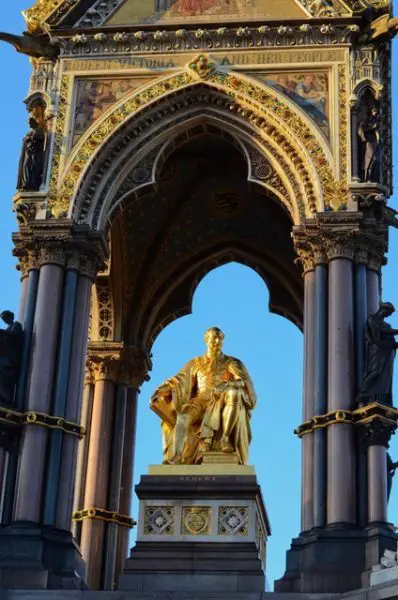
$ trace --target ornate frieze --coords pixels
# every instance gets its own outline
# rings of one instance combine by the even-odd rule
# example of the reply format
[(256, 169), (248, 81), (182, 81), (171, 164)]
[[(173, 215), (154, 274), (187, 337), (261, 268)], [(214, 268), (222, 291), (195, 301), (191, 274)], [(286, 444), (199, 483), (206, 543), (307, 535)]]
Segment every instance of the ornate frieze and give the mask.
[[(61, 38), (60, 52), (62, 57), (101, 56), (130, 55), (133, 65), (135, 53), (144, 54), (190, 52), (199, 53), (225, 50), (252, 49), (290, 48), (297, 46), (328, 46), (336, 44), (345, 44), (353, 42), (361, 31), (357, 23), (344, 23), (332, 24), (320, 22), (312, 25), (302, 24), (283, 26), (270, 24), (260, 26), (230, 27), (181, 30), (182, 29), (169, 30), (121, 31), (117, 34), (104, 32), (100, 34), (85, 33)], [(296, 61), (303, 62), (303, 55)], [(230, 64), (230, 59), (226, 57), (226, 64)], [(151, 67), (156, 67), (156, 61)], [(161, 61), (157, 66), (161, 68)]]

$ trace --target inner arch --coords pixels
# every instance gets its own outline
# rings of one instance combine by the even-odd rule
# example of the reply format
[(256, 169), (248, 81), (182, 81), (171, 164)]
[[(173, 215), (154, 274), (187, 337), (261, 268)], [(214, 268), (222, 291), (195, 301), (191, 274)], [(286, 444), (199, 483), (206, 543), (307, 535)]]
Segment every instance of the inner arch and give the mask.
[(296, 256), (291, 237), (292, 219), (277, 197), (262, 187), (248, 180), (247, 158), (243, 150), (230, 139), (207, 134), (189, 137), (172, 152), (160, 171), (156, 188), (149, 189), (146, 195), (125, 198), (122, 211), (111, 227), (112, 250), (112, 272), (124, 274), (113, 280), (112, 287), (119, 300), (116, 304), (123, 307), (119, 312), (117, 329), (128, 344), (150, 345), (162, 329), (175, 319), (192, 311), (192, 300), (194, 292), (201, 279), (215, 267), (232, 262), (238, 262), (255, 269), (267, 284), (270, 294), (270, 311), (286, 317), (300, 327), (302, 326), (302, 273), (295, 261)]

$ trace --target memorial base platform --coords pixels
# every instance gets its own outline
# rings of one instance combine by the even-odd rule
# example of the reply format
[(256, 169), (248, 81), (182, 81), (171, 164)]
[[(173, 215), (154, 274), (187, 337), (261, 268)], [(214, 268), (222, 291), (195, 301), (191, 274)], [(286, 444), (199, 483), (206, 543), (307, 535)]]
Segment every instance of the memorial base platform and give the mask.
[(204, 464), (192, 466), (166, 465), (150, 467), (149, 474), (142, 477), (136, 491), (140, 501), (138, 534), (136, 546), (132, 550), (119, 583), (119, 589), (147, 592), (194, 592), (199, 590), (213, 592), (263, 592), (265, 588), (266, 543), (270, 528), (265, 507), (253, 468), (237, 465), (232, 454), (227, 463), (216, 462), (220, 457), (209, 456)]

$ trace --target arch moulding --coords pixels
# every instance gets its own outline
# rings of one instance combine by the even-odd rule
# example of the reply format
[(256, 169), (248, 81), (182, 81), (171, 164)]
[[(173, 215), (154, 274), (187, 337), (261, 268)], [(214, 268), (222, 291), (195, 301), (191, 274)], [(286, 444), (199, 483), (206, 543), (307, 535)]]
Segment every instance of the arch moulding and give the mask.
[[(301, 110), (275, 90), (260, 82), (240, 73), (228, 71), (212, 62), (207, 55), (200, 55), (196, 60), (188, 64), (180, 73), (163, 77), (134, 92), (106, 113), (86, 134), (74, 150), (63, 169), (60, 161), (66, 123), (66, 105), (70, 80), (68, 75), (62, 77), (59, 108), (49, 194), (49, 214), (54, 217), (71, 216), (81, 222), (91, 222), (83, 219), (80, 213), (80, 205), (88, 189), (93, 189), (92, 181), (102, 162), (107, 161), (110, 177), (115, 156), (109, 161), (109, 146), (124, 139), (127, 130), (134, 133), (130, 137), (129, 152), (141, 157), (149, 150), (146, 142), (171, 117), (182, 117), (186, 96), (199, 87), (219, 96), (218, 113), (228, 115), (229, 123), (233, 114), (235, 130), (239, 131), (239, 123), (250, 129), (252, 138), (267, 157), (274, 155), (280, 157), (280, 162), (291, 166), (295, 179), (303, 197), (303, 208), (296, 205), (293, 211), (295, 224), (327, 208), (338, 209), (347, 196), (346, 170), (335, 162), (327, 143), (318, 129)], [(93, 204), (85, 214), (94, 213)], [(192, 99), (185, 104), (195, 105)]]

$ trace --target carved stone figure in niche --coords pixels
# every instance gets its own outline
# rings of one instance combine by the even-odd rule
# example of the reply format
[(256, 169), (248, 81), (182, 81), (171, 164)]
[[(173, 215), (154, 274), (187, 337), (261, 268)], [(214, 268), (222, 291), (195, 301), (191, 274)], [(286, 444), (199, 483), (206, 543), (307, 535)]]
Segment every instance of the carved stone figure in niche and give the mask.
[(243, 364), (238, 360), (222, 353), (224, 335), (219, 328), (210, 328), (205, 335), (207, 350), (205, 355), (191, 360), (176, 376), (169, 379), (156, 390), (151, 400), (151, 407), (162, 419), (162, 427), (164, 462), (170, 464), (196, 464), (201, 462), (205, 452), (212, 451), (228, 453), (236, 453), (240, 464), (247, 464), (249, 446), (251, 439), (250, 416), (256, 404), (256, 395), (249, 375)]
[(378, 183), (380, 179), (380, 119), (378, 109), (374, 107), (369, 110), (368, 116), (360, 122), (358, 129), (358, 134), (362, 144), (362, 173), (363, 181), (368, 183), (369, 182)]
[(4, 330), (0, 330), (0, 402), (12, 403), (14, 395), (15, 386), (18, 378), (23, 334), (21, 324), (14, 320), (14, 314), (9, 311), (5, 311), (0, 314), (0, 317), (8, 327)]
[(25, 137), (23, 141), (22, 151), (19, 166), (19, 172), (18, 176), (17, 189), (23, 191), (39, 191), (42, 183), (43, 177), (45, 155), (46, 133), (43, 127), (36, 119), (31, 116), (28, 122), (31, 129)]
[(364, 405), (374, 402), (379, 402), (392, 406), (392, 391), (393, 367), (396, 351), (398, 345), (394, 336), (398, 334), (398, 330), (394, 329), (384, 320), (395, 312), (394, 306), (390, 303), (382, 303), (377, 313), (370, 316), (367, 321), (366, 328), (366, 343), (367, 349), (366, 368), (358, 396), (358, 400), (359, 404)]

